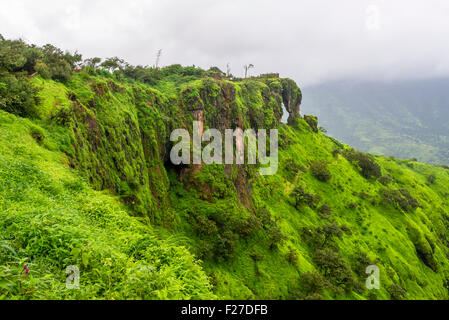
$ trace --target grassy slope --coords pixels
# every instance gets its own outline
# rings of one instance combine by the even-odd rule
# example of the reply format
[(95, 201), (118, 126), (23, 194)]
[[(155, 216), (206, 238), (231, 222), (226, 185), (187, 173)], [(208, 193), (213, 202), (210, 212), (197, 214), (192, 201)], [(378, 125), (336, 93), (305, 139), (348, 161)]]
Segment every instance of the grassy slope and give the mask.
[[(302, 228), (322, 226), (329, 223), (329, 219), (323, 219), (316, 211), (306, 206), (295, 209), (289, 195), (295, 185), (303, 185), (308, 192), (321, 195), (321, 204), (328, 204), (333, 210), (330, 219), (350, 227), (351, 233), (336, 241), (345, 260), (351, 264), (356, 253), (363, 251), (381, 268), (381, 288), (377, 295), (378, 299), (389, 299), (388, 287), (395, 283), (406, 289), (408, 299), (437, 299), (447, 298), (447, 291), (444, 286), (449, 268), (444, 242), (437, 235), (447, 235), (444, 214), (448, 209), (446, 185), (449, 185), (449, 171), (421, 163), (376, 157), (376, 161), (381, 164), (384, 173), (394, 176), (397, 181), (389, 185), (390, 189), (407, 188), (419, 201), (422, 207), (410, 214), (381, 203), (379, 192), (384, 186), (378, 182), (364, 179), (357, 169), (342, 156), (334, 157), (331, 153), (337, 146), (332, 140), (321, 134), (312, 133), (305, 122), (301, 121), (297, 130), (282, 124), (280, 137), (289, 137), (291, 145), (280, 152), (280, 168), (286, 159), (294, 159), (301, 166), (306, 167), (305, 172), (300, 171), (292, 180), (291, 174), (282, 169), (277, 175), (261, 177), (254, 185), (254, 201), (260, 206), (266, 205), (274, 217), (279, 218), (282, 231), (289, 239), (277, 250), (269, 250), (267, 234), (261, 231), (237, 246), (234, 260), (227, 262), (207, 262), (204, 267), (216, 276), (216, 294), (226, 298), (295, 298), (295, 291), (302, 292), (300, 274), (317, 269), (312, 262), (314, 249), (307, 246), (302, 239)], [(434, 256), (440, 266), (436, 274), (418, 258), (409, 232), (412, 228), (435, 244)], [(329, 182), (321, 182), (311, 175), (307, 167), (310, 162), (317, 159), (324, 159), (331, 163), (329, 167), (333, 177)], [(346, 294), (330, 290), (324, 293), (324, 298), (360, 298), (367, 297), (368, 292)], [(292, 247), (298, 251), (298, 265), (292, 265), (286, 258)], [(431, 174), (437, 175), (437, 182), (430, 186), (426, 184), (426, 177)], [(190, 208), (199, 199), (190, 194), (192, 203), (187, 202)], [(256, 263), (251, 257), (255, 252), (262, 258)], [(366, 275), (355, 276), (363, 285)], [(364, 192), (373, 198), (363, 199), (359, 193)], [(352, 210), (347, 207), (352, 203), (357, 203), (357, 208)], [(187, 233), (188, 237), (196, 239), (194, 233)], [(184, 195), (178, 202), (183, 202), (188, 195)]]
[[(18, 118), (0, 110), (0, 294), (0, 298), (22, 298), (43, 299), (78, 298), (85, 299), (99, 298), (112, 299), (169, 299), (214, 298), (208, 287), (208, 281), (204, 273), (185, 248), (177, 246), (175, 242), (157, 240), (151, 228), (128, 214), (117, 198), (103, 192), (93, 191), (75, 171), (69, 169), (67, 157), (55, 148), (60, 142), (53, 138), (63, 134), (39, 127), (28, 120)], [(67, 265), (77, 265), (80, 269), (81, 290), (67, 290), (65, 284), (66, 277), (65, 270)], [(37, 132), (44, 138), (39, 144), (31, 135)], [(23, 268), (27, 264), (31, 274), (25, 276)]]
[[(248, 217), (255, 213), (241, 204), (235, 181), (224, 174), (221, 166), (206, 166), (199, 172), (197, 179), (210, 182), (218, 196), (205, 200), (199, 189), (186, 182), (180, 183), (173, 168), (167, 171), (171, 186), (168, 193), (171, 209), (165, 206), (161, 211), (175, 215), (176, 223), (170, 230), (148, 226), (131, 217), (129, 207), (123, 207), (115, 196), (93, 190), (69, 165), (68, 155), (72, 154), (73, 137), (68, 130), (47, 120), (24, 120), (0, 111), (0, 203), (1, 207), (0, 234), (0, 267), (11, 271), (0, 273), (0, 293), (3, 297), (42, 298), (78, 297), (85, 298), (211, 298), (205, 274), (181, 245), (200, 256), (209, 239), (198, 234), (191, 219), (191, 215)], [(274, 176), (252, 178), (251, 204), (255, 208), (267, 207), (288, 239), (277, 249), (269, 249), (270, 238), (264, 229), (237, 239), (231, 259), (204, 258), (204, 269), (209, 275), (218, 298), (297, 298), (305, 295), (300, 275), (317, 268), (313, 260), (315, 249), (303, 239), (304, 227), (314, 228), (334, 221), (349, 226), (350, 232), (335, 240), (337, 249), (354, 271), (353, 255), (362, 250), (381, 268), (381, 288), (377, 296), (384, 299), (390, 298), (387, 288), (393, 283), (407, 289), (407, 298), (448, 298), (444, 286), (449, 270), (445, 240), (446, 235), (447, 189), (449, 182), (449, 171), (421, 163), (376, 157), (385, 175), (393, 176), (395, 181), (386, 188), (377, 181), (364, 179), (355, 166), (340, 155), (331, 155), (339, 145), (321, 133), (313, 133), (302, 119), (293, 127), (281, 125), (280, 171)], [(56, 110), (69, 104), (67, 93), (74, 90), (80, 100), (88, 102), (92, 97), (92, 91), (78, 75), (69, 86), (36, 79), (43, 87), (42, 117), (46, 119)], [(406, 213), (382, 202), (379, 192), (382, 188), (394, 189), (407, 188), (422, 206), (413, 212)], [(325, 219), (305, 204), (296, 210), (289, 194), (300, 184), (307, 192), (321, 195), (321, 203), (333, 207), (330, 218)], [(142, 114), (127, 105), (126, 93), (114, 93), (108, 100), (114, 111), (101, 108), (101, 98), (97, 98), (97, 111), (112, 123), (124, 114), (130, 114), (133, 119)], [(433, 256), (438, 264), (438, 272), (431, 271), (417, 255), (415, 244), (423, 239), (434, 245)], [(71, 264), (80, 264), (82, 289), (74, 292), (65, 289), (65, 267)], [(321, 182), (312, 176), (308, 167), (312, 160), (328, 160), (332, 178), (329, 182)], [(161, 92), (151, 89), (158, 100), (176, 97), (178, 84), (168, 81), (157, 84)], [(334, 288), (322, 291), (324, 298), (365, 298), (369, 292), (343, 292)], [(302, 169), (292, 172), (284, 168), (288, 160), (293, 160)], [(297, 250), (297, 265), (288, 261), (287, 256), (291, 249)], [(431, 173), (438, 178), (432, 186), (425, 183)], [(22, 271), (25, 263), (32, 273), (26, 278)], [(364, 278), (353, 273), (354, 279), (363, 284)], [(117, 131), (117, 140), (128, 133)], [(233, 169), (230, 175), (238, 177), (240, 173)], [(357, 209), (348, 209), (351, 203), (357, 204)], [(245, 101), (239, 101), (239, 107), (243, 109)], [(362, 191), (370, 196), (359, 196)], [(194, 79), (190, 85), (198, 85)]]

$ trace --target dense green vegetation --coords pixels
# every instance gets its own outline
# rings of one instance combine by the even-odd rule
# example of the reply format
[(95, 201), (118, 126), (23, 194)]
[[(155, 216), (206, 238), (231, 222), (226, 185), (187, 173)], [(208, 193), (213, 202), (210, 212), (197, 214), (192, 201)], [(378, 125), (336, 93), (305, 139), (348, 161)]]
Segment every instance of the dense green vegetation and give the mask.
[[(300, 117), (297, 109), (303, 97), (293, 80), (272, 78), (230, 79), (215, 67), (207, 71), (194, 67), (171, 66), (163, 68), (133, 67), (116, 58), (102, 62), (92, 58), (80, 65), (81, 57), (55, 49), (48, 51), (18, 42), (0, 41), (0, 89), (0, 118), (0, 298), (7, 299), (174, 299), (418, 299), (447, 299), (449, 272), (448, 228), (449, 224), (449, 169), (412, 161), (381, 157), (358, 152), (319, 131), (315, 117)], [(279, 171), (273, 176), (261, 176), (255, 165), (229, 165), (175, 166), (169, 161), (170, 133), (176, 127), (189, 129), (199, 109), (203, 112), (205, 128), (279, 128)], [(380, 290), (367, 290), (365, 268), (373, 263), (380, 268)], [(80, 290), (70, 290), (65, 287), (66, 269), (70, 264), (80, 267)], [(289, 125), (281, 123), (283, 104), (290, 114)], [(60, 70), (60, 66), (71, 66), (65, 77)], [(39, 59), (28, 58), (42, 53)]]
[(356, 83), (338, 82), (322, 84), (305, 88), (303, 110), (318, 115), (320, 122), (328, 131), (330, 135), (362, 151), (367, 152), (406, 159), (417, 159), (422, 162), (445, 165), (449, 165), (449, 129), (448, 120), (449, 83), (448, 79), (425, 79), (427, 80), (401, 81), (382, 83), (375, 82), (369, 83)]

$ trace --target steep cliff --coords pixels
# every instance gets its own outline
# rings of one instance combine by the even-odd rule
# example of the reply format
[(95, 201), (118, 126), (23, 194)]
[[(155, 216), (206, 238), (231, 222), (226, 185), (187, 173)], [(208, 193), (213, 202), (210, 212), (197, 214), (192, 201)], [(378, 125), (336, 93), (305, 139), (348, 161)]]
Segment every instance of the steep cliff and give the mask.
[(52, 111), (51, 118), (71, 131), (73, 151), (70, 156), (72, 166), (84, 172), (94, 187), (99, 190), (109, 189), (121, 196), (123, 200), (136, 214), (149, 216), (156, 224), (170, 223), (173, 217), (167, 195), (167, 191), (169, 187), (165, 163), (169, 162), (169, 154), (172, 144), (169, 139), (171, 131), (180, 128), (187, 129), (192, 134), (192, 120), (200, 120), (204, 127), (218, 129), (222, 131), (239, 127), (243, 129), (274, 128), (278, 126), (282, 115), (282, 103), (284, 103), (292, 119), (298, 114), (301, 98), (301, 92), (294, 82), (288, 79), (258, 79), (242, 82), (221, 81), (210, 78), (197, 79), (183, 83), (174, 88), (174, 94), (156, 90), (139, 84), (121, 85), (110, 79), (104, 79), (83, 74), (77, 76), (66, 90), (69, 100), (66, 108), (56, 108)]

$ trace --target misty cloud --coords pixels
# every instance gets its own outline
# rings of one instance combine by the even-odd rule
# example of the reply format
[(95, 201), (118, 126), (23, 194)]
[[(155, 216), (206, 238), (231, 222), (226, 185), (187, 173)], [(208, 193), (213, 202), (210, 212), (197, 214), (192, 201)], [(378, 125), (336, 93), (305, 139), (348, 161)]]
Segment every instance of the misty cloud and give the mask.
[(228, 61), (235, 75), (243, 75), (243, 64), (252, 63), (256, 66), (252, 73), (278, 72), (294, 79), (302, 85), (340, 79), (384, 80), (449, 76), (449, 18), (449, 3), (444, 0), (419, 1), (415, 0), (375, 0), (371, 1), (357, 0), (245, 1), (229, 0), (225, 1), (195, 0), (142, 1), (134, 0), (119, 3), (102, 0), (98, 1), (72, 0), (69, 5), (63, 1), (2, 0), (0, 4), (0, 33), (9, 38), (23, 38), (29, 42), (41, 45), (49, 42), (69, 51), (79, 50), (86, 57), (98, 56), (102, 57), (119, 56), (133, 64), (150, 65), (154, 63), (157, 50), (163, 48), (162, 65), (177, 63), (204, 67), (217, 66), (224, 70)]

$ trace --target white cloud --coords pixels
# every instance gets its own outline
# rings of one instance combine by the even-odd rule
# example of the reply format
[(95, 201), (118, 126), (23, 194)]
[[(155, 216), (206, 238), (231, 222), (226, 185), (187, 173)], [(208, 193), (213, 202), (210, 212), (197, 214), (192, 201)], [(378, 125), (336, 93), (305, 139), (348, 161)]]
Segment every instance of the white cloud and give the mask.
[(195, 64), (207, 68), (213, 64), (225, 70), (226, 63), (230, 62), (233, 73), (241, 76), (244, 64), (253, 63), (256, 67), (253, 73), (279, 72), (284, 76), (292, 77), (301, 84), (312, 84), (318, 82), (343, 78), (386, 79), (449, 76), (449, 41), (449, 3), (444, 0), (397, 0), (393, 1), (379, 0), (256, 0), (252, 1), (232, 0), (223, 1), (207, 0), (183, 0), (145, 1), (133, 0), (124, 2), (73, 0), (68, 5), (64, 1), (36, 0), (3, 0), (0, 4), (0, 33), (9, 38), (21, 37), (30, 42), (39, 44), (52, 43), (64, 49), (78, 50), (86, 56), (119, 56), (134, 64), (153, 64), (157, 50), (163, 48), (161, 64), (181, 63), (187, 65)]

